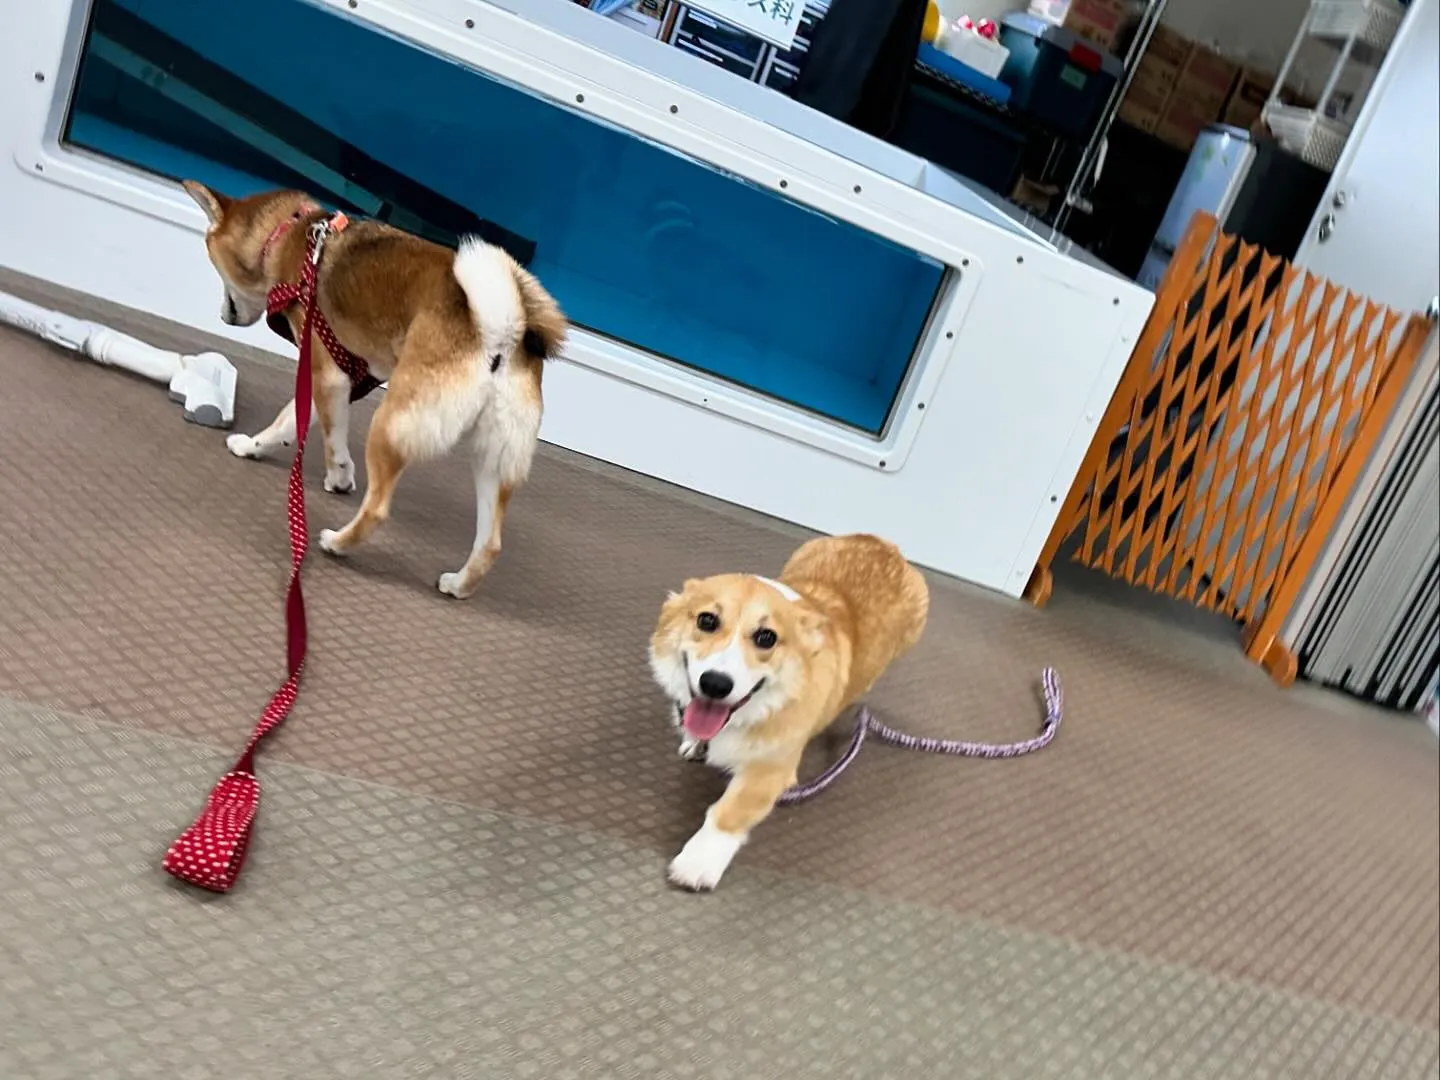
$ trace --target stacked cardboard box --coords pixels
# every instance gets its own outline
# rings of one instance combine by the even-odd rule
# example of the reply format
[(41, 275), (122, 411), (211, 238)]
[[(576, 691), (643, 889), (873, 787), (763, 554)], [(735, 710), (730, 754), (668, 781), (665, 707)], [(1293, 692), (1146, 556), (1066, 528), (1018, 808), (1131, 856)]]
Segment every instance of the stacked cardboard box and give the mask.
[[(1141, 61), (1119, 112), (1120, 119), (1182, 150), (1189, 150), (1205, 126), (1221, 120), (1247, 127), (1257, 119), (1269, 86), (1261, 94), (1252, 119), (1245, 119), (1246, 110), (1264, 79), (1256, 72), (1247, 72), (1237, 82), (1245, 87), (1244, 97), (1236, 98), (1237, 78), (1242, 73), (1240, 67), (1210, 49), (1191, 42), (1168, 28), (1158, 27)], [(1233, 103), (1236, 119), (1225, 119)]]
[(1193, 47), (1192, 43), (1174, 31), (1162, 26), (1156, 28), (1138, 66), (1120, 110), (1120, 119), (1144, 131), (1153, 133), (1161, 119)]
[(1242, 70), (1236, 81), (1221, 117), (1223, 123), (1247, 130), (1252, 129), (1260, 120), (1263, 108), (1274, 87), (1274, 77), (1251, 67)]
[(1078, 36), (1093, 43), (1105, 52), (1113, 52), (1117, 41), (1129, 22), (1129, 12), (1125, 0), (1072, 0), (1061, 25)]
[(1164, 111), (1169, 95), (1155, 93), (1138, 84), (1138, 72), (1137, 82), (1133, 82), (1118, 110), (1118, 119), (1147, 133), (1153, 133)]
[(1162, 116), (1153, 131), (1157, 137), (1178, 148), (1188, 150), (1206, 126), (1217, 121), (1223, 112), (1239, 69), (1237, 65), (1209, 49), (1197, 46), (1191, 50)]

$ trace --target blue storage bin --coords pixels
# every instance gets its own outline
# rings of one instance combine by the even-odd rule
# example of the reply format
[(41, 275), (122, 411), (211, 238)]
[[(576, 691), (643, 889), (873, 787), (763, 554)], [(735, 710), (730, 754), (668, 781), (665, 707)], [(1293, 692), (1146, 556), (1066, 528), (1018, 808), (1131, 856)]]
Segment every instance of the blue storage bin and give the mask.
[(966, 89), (1000, 106), (1007, 105), (1012, 95), (1012, 89), (1003, 81), (991, 78), (965, 64), (927, 43), (921, 43), (917, 53), (918, 62), (936, 72), (944, 78), (959, 84)]
[(999, 77), (1013, 89), (1009, 108), (1030, 116), (1062, 135), (1081, 141), (1089, 136), (1124, 69), (1122, 61), (1068, 30), (1028, 13), (1013, 13), (1003, 18), (999, 38), (1011, 53)]

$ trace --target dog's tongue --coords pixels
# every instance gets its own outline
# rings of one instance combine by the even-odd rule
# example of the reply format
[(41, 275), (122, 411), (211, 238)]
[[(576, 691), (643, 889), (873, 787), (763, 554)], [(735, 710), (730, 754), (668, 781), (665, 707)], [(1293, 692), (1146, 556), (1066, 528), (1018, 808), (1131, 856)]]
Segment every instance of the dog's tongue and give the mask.
[(701, 741), (709, 741), (719, 733), (729, 718), (732, 709), (722, 703), (694, 697), (685, 708), (683, 716), (683, 725), (687, 733), (694, 738)]

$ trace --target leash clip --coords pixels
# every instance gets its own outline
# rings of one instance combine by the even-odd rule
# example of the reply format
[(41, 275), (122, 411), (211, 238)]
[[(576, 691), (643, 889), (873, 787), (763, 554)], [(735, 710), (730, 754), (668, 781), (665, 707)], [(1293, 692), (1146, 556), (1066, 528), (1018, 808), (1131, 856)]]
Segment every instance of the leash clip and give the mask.
[(310, 225), (309, 236), (311, 249), (310, 258), (311, 265), (318, 267), (326, 237), (329, 231), (329, 220), (323, 218)]

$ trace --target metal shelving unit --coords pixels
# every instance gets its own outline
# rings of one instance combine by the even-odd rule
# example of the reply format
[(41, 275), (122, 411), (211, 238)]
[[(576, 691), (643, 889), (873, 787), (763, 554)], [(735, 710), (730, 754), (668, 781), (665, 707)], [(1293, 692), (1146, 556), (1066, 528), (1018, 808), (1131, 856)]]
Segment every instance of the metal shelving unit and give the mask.
[(1055, 228), (1063, 232), (1072, 212), (1090, 213), (1092, 209), (1087, 194), (1093, 187), (1103, 166), (1108, 133), (1118, 113), (1120, 105), (1129, 89), (1141, 59), (1167, 7), (1168, 0), (1147, 0), (1138, 20), (1133, 38), (1124, 58), (1124, 74), (1116, 83), (1109, 99), (1084, 149), (1080, 162), (1073, 173), (1056, 217)]

